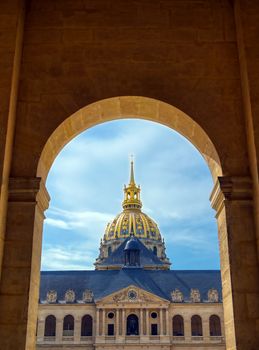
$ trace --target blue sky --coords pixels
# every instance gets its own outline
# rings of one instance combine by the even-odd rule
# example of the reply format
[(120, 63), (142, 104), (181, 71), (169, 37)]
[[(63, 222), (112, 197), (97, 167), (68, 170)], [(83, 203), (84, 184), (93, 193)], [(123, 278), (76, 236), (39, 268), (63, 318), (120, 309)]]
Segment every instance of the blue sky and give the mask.
[(102, 124), (87, 130), (67, 144), (57, 157), (48, 175), (47, 188), (51, 197), (50, 206), (46, 213), (43, 237), (42, 270), (58, 270), (93, 269), (93, 264), (98, 254), (99, 243), (106, 226), (122, 209), (123, 187), (129, 180), (129, 158), (132, 153), (135, 159), (135, 180), (141, 187), (142, 210), (156, 221), (166, 242), (167, 254), (171, 260), (173, 269), (219, 269), (219, 256), (216, 221), (209, 202), (209, 197), (213, 184), (209, 170), (203, 158), (190, 142), (169, 128), (156, 123), (135, 119), (126, 119)]

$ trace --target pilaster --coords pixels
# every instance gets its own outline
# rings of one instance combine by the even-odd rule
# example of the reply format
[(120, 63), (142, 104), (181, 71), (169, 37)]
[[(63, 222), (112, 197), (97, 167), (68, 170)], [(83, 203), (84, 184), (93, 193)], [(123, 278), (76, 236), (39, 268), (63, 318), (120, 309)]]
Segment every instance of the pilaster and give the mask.
[(57, 318), (56, 321), (56, 343), (58, 344), (62, 343), (63, 333), (63, 318)]
[(192, 333), (191, 332), (191, 319), (186, 317), (184, 317), (184, 331), (185, 341), (187, 342), (191, 342)]
[[(7, 345), (2, 346), (7, 349), (24, 349), (29, 350), (35, 348), (35, 340), (40, 276), (40, 268), (42, 241), (42, 229), (45, 209), (48, 207), (49, 197), (46, 189), (40, 178), (21, 178), (11, 178), (9, 182), (9, 195), (8, 210), (5, 239), (5, 243), (2, 272), (0, 300), (0, 333), (1, 339), (5, 338), (10, 338)], [(12, 343), (13, 334), (19, 334), (19, 338)]]
[(96, 308), (96, 331), (95, 333), (97, 338), (100, 334), (100, 309), (98, 308)]
[(45, 323), (45, 319), (42, 317), (41, 316), (38, 320), (37, 325), (37, 342), (42, 342), (44, 341), (44, 337)]
[(76, 316), (75, 319), (74, 336), (74, 342), (76, 343), (80, 343), (81, 335), (81, 318), (80, 316)]
[(256, 240), (253, 211), (252, 182), (249, 177), (227, 177), (219, 177), (211, 195), (211, 203), (216, 212), (218, 228), (221, 264), (221, 269), (224, 315), (226, 342), (227, 349), (232, 350), (243, 350), (259, 348), (259, 331), (258, 327), (259, 311), (259, 305), (257, 301), (259, 298), (259, 269), (256, 248)]

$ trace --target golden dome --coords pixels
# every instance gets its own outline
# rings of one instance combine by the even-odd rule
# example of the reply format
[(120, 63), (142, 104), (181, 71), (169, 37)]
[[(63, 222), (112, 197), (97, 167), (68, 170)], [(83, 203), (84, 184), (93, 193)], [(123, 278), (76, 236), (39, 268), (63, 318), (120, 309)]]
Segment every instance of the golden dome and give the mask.
[(119, 214), (112, 222), (108, 224), (105, 233), (105, 240), (111, 240), (119, 238), (125, 238), (129, 237), (131, 233), (134, 233), (134, 236), (141, 238), (148, 238), (154, 240), (161, 240), (160, 232), (156, 223), (147, 215), (139, 210), (130, 210), (128, 209)]
[(161, 241), (161, 237), (160, 232), (156, 223), (147, 215), (141, 211), (142, 204), (140, 198), (140, 187), (135, 184), (134, 176), (134, 172), (133, 161), (131, 161), (130, 181), (128, 186), (124, 186), (124, 199), (122, 205), (124, 210), (113, 221), (107, 225), (105, 232), (104, 239), (107, 241), (116, 239), (121, 238), (125, 238), (129, 237), (132, 232), (135, 236), (139, 238), (148, 238), (153, 240), (157, 240)]

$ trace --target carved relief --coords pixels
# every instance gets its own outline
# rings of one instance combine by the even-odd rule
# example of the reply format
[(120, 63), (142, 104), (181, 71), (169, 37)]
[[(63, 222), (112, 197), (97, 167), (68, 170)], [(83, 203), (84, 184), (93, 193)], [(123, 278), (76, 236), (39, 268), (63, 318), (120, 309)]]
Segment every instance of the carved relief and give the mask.
[(208, 301), (214, 303), (220, 302), (219, 301), (219, 295), (217, 290), (213, 288), (209, 290), (208, 293)]
[(70, 289), (71, 290), (66, 291), (65, 296), (65, 301), (68, 303), (73, 303), (75, 300), (75, 293), (74, 291)]
[(142, 300), (140, 301), (151, 302), (155, 300), (153, 299), (148, 295), (144, 293), (140, 293), (139, 298)]
[(183, 302), (183, 294), (179, 289), (175, 289), (175, 290), (171, 292), (171, 298), (172, 302)]
[(190, 296), (191, 301), (195, 303), (197, 303), (201, 301), (200, 294), (199, 290), (197, 289), (191, 289)]
[(118, 293), (117, 294), (113, 296), (113, 300), (116, 302), (123, 301), (125, 301), (127, 297), (127, 295), (126, 291), (122, 291), (124, 292)]
[(150, 302), (155, 301), (149, 295), (143, 292), (139, 292), (135, 290), (131, 289), (127, 290), (117, 294), (113, 296), (113, 301), (116, 302), (128, 301), (131, 302), (138, 302), (142, 301), (146, 302)]
[(57, 292), (55, 290), (51, 290), (47, 292), (47, 302), (50, 303), (56, 303), (57, 299)]
[(87, 291), (86, 289), (83, 293), (83, 301), (87, 303), (93, 302), (93, 296), (94, 296), (92, 291), (87, 289)]

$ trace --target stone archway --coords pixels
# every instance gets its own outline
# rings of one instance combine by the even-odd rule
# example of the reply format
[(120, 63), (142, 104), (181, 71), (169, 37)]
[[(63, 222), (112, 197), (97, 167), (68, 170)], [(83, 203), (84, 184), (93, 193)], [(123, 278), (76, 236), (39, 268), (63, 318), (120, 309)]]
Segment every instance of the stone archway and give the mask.
[(49, 170), (55, 158), (60, 151), (70, 140), (83, 131), (91, 127), (104, 122), (117, 119), (130, 118), (135, 118), (144, 119), (160, 123), (169, 127), (180, 133), (190, 141), (200, 152), (205, 159), (209, 167), (215, 183), (218, 176), (222, 176), (222, 171), (218, 154), (213, 144), (208, 136), (198, 124), (186, 114), (177, 108), (164, 102), (151, 98), (136, 96), (124, 96), (105, 99), (89, 105), (79, 110), (69, 117), (62, 123), (58, 127), (52, 134), (46, 143), (41, 155), (38, 165), (37, 175), (45, 181)]
[[(126, 118), (139, 118), (153, 121), (166, 125), (182, 134), (198, 149), (206, 161), (213, 177), (215, 186), (212, 192), (211, 201), (213, 207), (217, 212), (216, 216), (218, 222), (224, 307), (225, 313), (225, 329), (227, 350), (253, 350), (259, 342), (257, 328), (257, 314), (254, 310), (259, 309), (255, 301), (259, 298), (258, 284), (258, 266), (256, 252), (254, 230), (254, 224), (251, 181), (247, 176), (223, 176), (224, 170), (221, 166), (222, 162), (214, 145), (210, 138), (200, 126), (190, 117), (172, 105), (150, 98), (134, 96), (125, 96), (106, 99), (93, 103), (81, 109), (63, 121), (51, 135), (44, 146), (39, 160), (36, 178), (20, 178), (10, 179), (9, 194), (9, 219), (19, 213), (24, 227), (19, 226), (18, 231), (30, 229), (34, 231), (26, 236), (30, 243), (25, 246), (28, 250), (25, 275), (29, 284), (28, 292), (20, 307), (22, 315), (19, 320), (21, 349), (34, 349), (39, 283), (39, 277), (43, 215), (49, 200), (45, 185), (48, 172), (55, 158), (62, 148), (74, 137), (84, 130), (98, 124), (112, 120)], [(10, 320), (8, 327), (10, 334), (16, 330), (17, 320)], [(7, 269), (2, 279), (2, 289), (10, 282), (10, 278), (7, 274)], [(19, 263), (20, 254), (9, 256), (10, 264)], [(9, 232), (18, 227), (9, 220)], [(5, 254), (8, 259), (8, 253), (12, 251), (10, 242)], [(25, 284), (23, 275), (23, 280), (19, 281), (19, 288)], [(2, 331), (3, 338), (7, 331), (3, 326)], [(244, 240), (243, 234), (244, 229), (248, 232)], [(5, 323), (0, 314), (0, 325)], [(20, 240), (14, 248), (20, 249)], [(7, 349), (15, 349), (7, 343)], [(254, 276), (251, 280), (247, 270)], [(245, 259), (250, 252), (249, 261)]]

